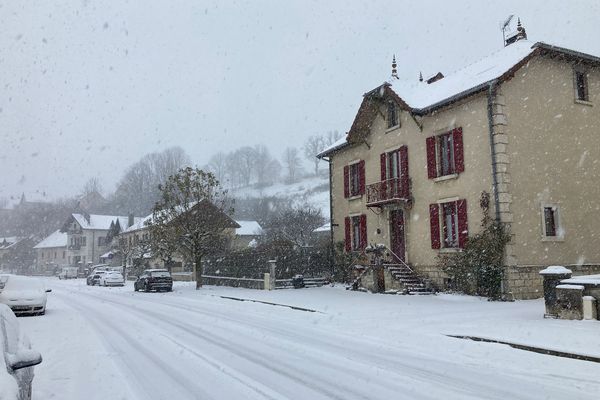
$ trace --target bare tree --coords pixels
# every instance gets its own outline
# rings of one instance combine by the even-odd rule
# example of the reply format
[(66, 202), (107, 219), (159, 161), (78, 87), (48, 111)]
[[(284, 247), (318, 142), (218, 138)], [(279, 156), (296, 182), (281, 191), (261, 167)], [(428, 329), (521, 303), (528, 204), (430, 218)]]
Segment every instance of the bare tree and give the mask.
[(102, 185), (98, 177), (93, 177), (89, 179), (88, 180), (83, 186), (81, 196), (84, 197), (90, 194), (97, 193), (101, 194), (102, 192)]
[(190, 159), (180, 147), (172, 147), (160, 153), (152, 153), (144, 156), (140, 160), (129, 167), (120, 181), (114, 194), (111, 199), (111, 208), (115, 211), (123, 213), (133, 213), (136, 215), (145, 215), (150, 212), (155, 202), (159, 199), (160, 195), (158, 187), (181, 168), (190, 164)]
[(332, 145), (343, 137), (343, 136), (339, 131), (335, 130), (334, 131), (330, 131), (323, 137), (324, 143), (324, 147), (330, 146)]
[(313, 163), (314, 167), (314, 172), (315, 176), (318, 175), (318, 169), (320, 160), (316, 156), (324, 147), (324, 138), (321, 136), (314, 135), (309, 137), (305, 143), (303, 148), (305, 157), (309, 161)]
[(295, 182), (300, 174), (302, 166), (301, 165), (301, 161), (298, 154), (298, 149), (294, 147), (288, 147), (284, 152), (283, 159), (283, 163), (287, 171), (287, 178), (289, 182)]
[(254, 166), (257, 182), (257, 184), (261, 187), (268, 183), (270, 175), (270, 165), (273, 160), (266, 146), (262, 145), (256, 145), (254, 149), (255, 155), (255, 159)]
[(250, 183), (254, 172), (256, 159), (257, 159), (255, 150), (252, 147), (246, 146), (236, 150), (235, 155), (239, 163), (240, 169), (240, 175), (242, 182), (243, 186), (248, 186)]
[(155, 242), (162, 240), (173, 243), (180, 251), (195, 263), (196, 281), (197, 290), (202, 286), (202, 258), (216, 251), (221, 250), (226, 246), (229, 230), (240, 226), (227, 215), (234, 213), (230, 200), (212, 173), (188, 167), (169, 177), (166, 183), (160, 186), (161, 197), (154, 207), (151, 221), (149, 225), (151, 236)]
[(273, 215), (268, 222), (267, 239), (270, 241), (288, 242), (295, 246), (302, 247), (308, 246), (313, 236), (313, 231), (324, 224), (325, 219), (322, 215), (321, 210), (308, 204), (303, 204), (298, 206), (280, 210)]
[(227, 156), (224, 152), (219, 152), (215, 154), (209, 159), (208, 168), (215, 176), (220, 183), (224, 184), (228, 170), (228, 165)]

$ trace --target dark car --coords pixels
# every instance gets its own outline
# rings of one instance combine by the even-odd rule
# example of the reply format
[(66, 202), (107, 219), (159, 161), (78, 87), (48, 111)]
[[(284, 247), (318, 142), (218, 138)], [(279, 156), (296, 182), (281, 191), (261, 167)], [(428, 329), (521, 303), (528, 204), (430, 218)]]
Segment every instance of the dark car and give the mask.
[(164, 269), (149, 269), (144, 271), (137, 279), (134, 284), (134, 290), (136, 291), (143, 290), (147, 292), (152, 290), (161, 291), (172, 291), (173, 283), (172, 277), (168, 270)]

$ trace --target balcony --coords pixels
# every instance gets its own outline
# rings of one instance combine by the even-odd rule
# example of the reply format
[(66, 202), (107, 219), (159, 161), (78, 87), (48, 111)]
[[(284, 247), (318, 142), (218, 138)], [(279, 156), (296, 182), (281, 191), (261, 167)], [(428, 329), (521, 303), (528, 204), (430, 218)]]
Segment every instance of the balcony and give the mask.
[(367, 204), (368, 207), (380, 207), (386, 204), (395, 203), (408, 202), (410, 198), (410, 193), (408, 179), (405, 180), (401, 178), (394, 178), (371, 184), (366, 186)]
[(81, 247), (80, 244), (72, 244), (68, 246), (68, 250), (80, 250)]

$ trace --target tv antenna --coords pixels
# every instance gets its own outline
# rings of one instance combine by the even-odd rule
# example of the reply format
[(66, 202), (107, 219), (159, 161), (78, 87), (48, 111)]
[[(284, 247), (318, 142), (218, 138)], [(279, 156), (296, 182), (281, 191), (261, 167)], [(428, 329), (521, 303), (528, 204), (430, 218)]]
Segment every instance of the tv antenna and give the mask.
[(514, 17), (514, 14), (510, 14), (503, 23), (501, 28), (503, 36), (503, 46), (506, 47), (506, 40), (505, 33), (506, 29)]

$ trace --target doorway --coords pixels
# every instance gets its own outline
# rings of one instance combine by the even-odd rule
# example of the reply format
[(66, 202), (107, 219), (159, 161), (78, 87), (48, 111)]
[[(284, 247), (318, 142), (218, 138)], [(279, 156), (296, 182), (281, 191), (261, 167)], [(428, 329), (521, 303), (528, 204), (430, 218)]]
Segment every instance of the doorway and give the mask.
[(405, 242), (405, 222), (404, 213), (402, 209), (390, 210), (390, 239), (391, 249), (394, 254), (394, 258), (396, 262), (405, 262), (405, 253), (406, 249)]

